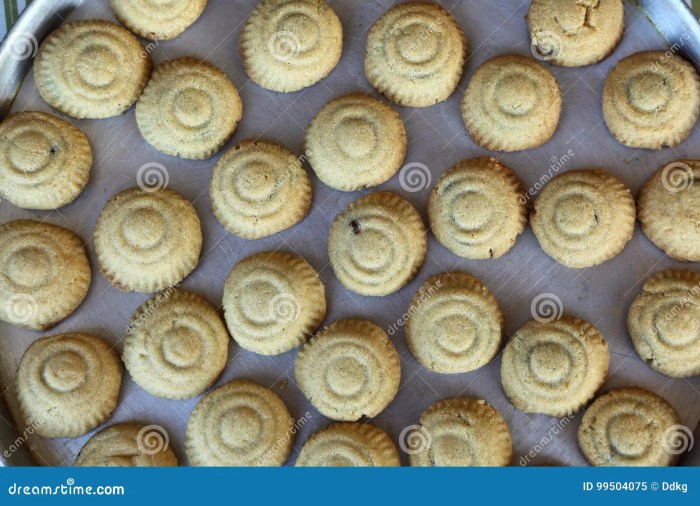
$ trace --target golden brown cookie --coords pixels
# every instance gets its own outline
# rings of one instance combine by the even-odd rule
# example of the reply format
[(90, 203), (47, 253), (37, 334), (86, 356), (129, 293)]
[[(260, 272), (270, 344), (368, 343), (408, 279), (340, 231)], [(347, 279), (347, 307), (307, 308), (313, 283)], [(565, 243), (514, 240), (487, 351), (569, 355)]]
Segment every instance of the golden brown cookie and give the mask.
[(111, 6), (116, 18), (132, 32), (144, 38), (155, 40), (169, 40), (175, 38), (183, 32), (200, 17), (207, 3), (207, 0), (110, 0)]

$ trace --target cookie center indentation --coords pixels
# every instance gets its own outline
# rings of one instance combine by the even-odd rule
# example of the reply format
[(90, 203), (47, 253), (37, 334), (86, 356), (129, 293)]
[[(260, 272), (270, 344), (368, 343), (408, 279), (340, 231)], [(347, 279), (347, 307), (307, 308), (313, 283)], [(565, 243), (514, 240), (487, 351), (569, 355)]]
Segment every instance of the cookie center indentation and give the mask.
[(540, 344), (531, 350), (529, 363), (530, 369), (536, 378), (544, 383), (553, 384), (557, 384), (564, 380), (569, 376), (572, 365), (571, 357), (561, 345), (549, 342)]
[(49, 387), (56, 391), (67, 393), (77, 389), (86, 379), (88, 370), (83, 358), (77, 353), (70, 351), (62, 351), (48, 358), (43, 369), (43, 380)]

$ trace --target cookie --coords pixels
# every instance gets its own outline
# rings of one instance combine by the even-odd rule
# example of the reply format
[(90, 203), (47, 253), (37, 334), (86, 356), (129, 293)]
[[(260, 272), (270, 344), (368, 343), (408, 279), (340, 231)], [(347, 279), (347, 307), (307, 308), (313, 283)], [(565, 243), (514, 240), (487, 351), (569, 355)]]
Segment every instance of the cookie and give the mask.
[(103, 20), (83, 20), (66, 23), (46, 37), (39, 48), (34, 63), (34, 77), (39, 94), (50, 106), (71, 117), (97, 119), (118, 116), (126, 111), (137, 101), (148, 81), (152, 66), (149, 54), (135, 37), (125, 28)]
[(223, 71), (210, 63), (193, 58), (186, 57), (159, 64), (136, 106), (136, 119), (139, 130), (146, 141), (157, 150), (166, 154), (192, 160), (208, 159), (220, 150), (233, 134), (242, 116), (242, 102), (236, 88)]
[(463, 32), (450, 12), (436, 4), (420, 2), (409, 2), (396, 5), (383, 14), (372, 26), (368, 33), (365, 56), (365, 74), (371, 85), (388, 99), (400, 105), (414, 107), (426, 107), (447, 100), (455, 90), (461, 78), (468, 48), (468, 44)]
[(110, 283), (121, 290), (151, 293), (176, 285), (195, 269), (199, 260), (202, 243), (202, 235), (200, 221), (192, 204), (178, 193), (166, 188), (143, 190), (139, 188), (130, 188), (115, 195), (107, 203), (98, 218), (94, 234), (95, 250), (101, 270)]
[(408, 201), (391, 192), (376, 192), (364, 196), (352, 203), (333, 221), (328, 238), (328, 251), (330, 264), (338, 280), (347, 288), (361, 295), (382, 296), (396, 292), (415, 277), (423, 263), (426, 253), (426, 231), (420, 214)]
[(122, 378), (122, 364), (112, 346), (95, 336), (77, 333), (67, 333), (40, 338), (32, 343), (22, 357), (17, 372), (15, 384), (19, 404), (24, 417), (31, 419), (38, 435), (49, 438), (77, 437), (88, 432), (109, 418), (117, 406)]
[(700, 79), (694, 67), (680, 56), (662, 51), (646, 51), (633, 54), (619, 61), (609, 74), (605, 82), (603, 97), (603, 113), (605, 122), (612, 135), (621, 143), (629, 147), (655, 149), (676, 146), (686, 139), (700, 116)]
[(384, 410), (394, 398), (398, 390), (401, 372), (399, 356), (387, 335), (381, 328), (369, 321), (345, 319), (337, 321), (321, 331), (302, 347), (297, 356), (295, 366), (295, 376), (297, 384), (306, 397), (321, 414), (335, 420), (346, 421), (356, 421), (364, 417), (374, 417)]
[(503, 390), (515, 407), (527, 413), (541, 413), (556, 417), (570, 416), (578, 411), (591, 399), (607, 377), (609, 362), (609, 354), (607, 342), (596, 328), (587, 322), (564, 314), (560, 319), (552, 321), (531, 320), (518, 330), (506, 345), (502, 355), (501, 376)]
[(266, 89), (279, 92), (294, 92), (313, 85), (328, 75), (337, 65), (341, 57), (343, 41), (343, 32), (340, 20), (331, 7), (323, 0), (262, 0), (250, 15), (241, 33), (240, 40), (240, 51), (245, 71), (254, 82)]
[(534, 59), (518, 55), (502, 55), (491, 59), (482, 64), (473, 75), (464, 94), (461, 106), (462, 116), (467, 130), (475, 143), (487, 149), (509, 152), (532, 149), (545, 144), (555, 134), (561, 111), (561, 93), (557, 82), (552, 73)]
[(112, 9), (117, 19), (132, 32), (141, 37), (153, 40), (169, 40), (175, 38), (183, 32), (199, 18), (207, 4), (207, 0), (167, 0), (167, 4), (161, 0), (110, 0)]
[(536, 198), (530, 218), (531, 227), (543, 251), (562, 265), (573, 268), (584, 268), (597, 265), (613, 258), (620, 253), (631, 238), (634, 230), (635, 214), (635, 203), (630, 191), (618, 178), (601, 169), (573, 170), (559, 175), (550, 181)]
[(337, 98), (326, 104), (316, 116), (306, 131), (305, 144), (311, 166), (321, 181), (332, 188), (343, 191), (351, 191), (377, 186), (389, 180), (399, 169), (403, 163), (407, 148), (407, 134), (401, 118), (397, 111), (382, 102), (364, 94), (354, 93)]
[(22, 327), (37, 330), (47, 330), (66, 318), (76, 310), (87, 294), (91, 279), (90, 265), (82, 239), (72, 232), (59, 226), (31, 220), (16, 220), (0, 225), (0, 320)]
[(216, 217), (230, 232), (246, 239), (256, 239), (275, 234), (300, 222), (306, 215), (311, 205), (312, 195), (310, 179), (299, 158), (288, 150), (272, 142), (245, 140), (226, 152), (219, 160), (214, 168), (209, 188), (209, 192), (212, 209)]
[(458, 163), (443, 174), (430, 193), (428, 204), (428, 216), (431, 230), (440, 243), (453, 253), (463, 258), (478, 259), (497, 258), (509, 251), (514, 245), (519, 234), (523, 232), (527, 222), (527, 209), (523, 196), (523, 190), (519, 180), (513, 171), (493, 158), (475, 158)]

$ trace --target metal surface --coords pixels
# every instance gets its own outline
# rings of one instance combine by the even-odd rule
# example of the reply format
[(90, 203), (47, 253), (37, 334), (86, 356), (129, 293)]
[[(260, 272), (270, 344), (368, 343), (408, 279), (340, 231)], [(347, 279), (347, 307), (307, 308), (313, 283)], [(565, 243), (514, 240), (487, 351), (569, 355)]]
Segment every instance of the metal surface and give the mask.
[(653, 22), (656, 27), (675, 50), (694, 63), (696, 67), (700, 68), (700, 25), (695, 14), (684, 0), (636, 0), (641, 8)]

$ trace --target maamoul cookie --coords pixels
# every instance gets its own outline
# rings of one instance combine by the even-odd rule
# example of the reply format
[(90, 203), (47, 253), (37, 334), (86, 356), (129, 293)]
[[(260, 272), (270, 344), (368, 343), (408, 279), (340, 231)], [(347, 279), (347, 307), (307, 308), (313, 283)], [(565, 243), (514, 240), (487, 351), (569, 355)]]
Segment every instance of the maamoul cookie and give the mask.
[(122, 359), (133, 380), (146, 391), (156, 396), (171, 399), (187, 399), (199, 395), (212, 385), (226, 365), (229, 337), (222, 317), (211, 303), (197, 294), (178, 289), (170, 288), (147, 301), (133, 315), (125, 338)]
[(700, 223), (697, 218), (700, 205), (700, 161), (694, 160), (679, 160), (663, 167), (647, 180), (640, 191), (638, 201), (638, 214), (643, 232), (656, 246), (675, 259), (686, 261), (700, 261)]
[(227, 326), (234, 340), (243, 348), (264, 355), (276, 355), (291, 350), (307, 340), (323, 322), (326, 312), (325, 288), (316, 271), (302, 258), (294, 254), (282, 252), (263, 252), (247, 257), (234, 266), (228, 276), (224, 287), (223, 304)]
[(331, 425), (316, 432), (304, 443), (294, 466), (321, 467), (400, 467), (399, 455), (395, 445), (391, 439), (382, 429), (367, 423), (340, 422)]
[(426, 231), (420, 214), (408, 201), (391, 192), (376, 192), (362, 197), (352, 203), (334, 220), (329, 232), (328, 249), (330, 264), (336, 276), (345, 287), (359, 294), (371, 296), (383, 296), (397, 291), (415, 277), (423, 263), (426, 253)]
[(646, 51), (633, 54), (623, 59), (615, 66), (606, 79), (603, 96), (603, 111), (605, 123), (612, 134), (619, 142), (627, 146), (638, 148), (657, 149), (676, 146), (686, 139), (700, 115), (700, 79), (694, 67), (680, 56), (674, 54), (670, 55), (662, 51)]
[(116, 18), (132, 32), (144, 38), (154, 40), (169, 40), (175, 38), (183, 32), (200, 17), (207, 3), (207, 0), (110, 0), (111, 6)]
[(409, 2), (396, 5), (383, 14), (371, 27), (368, 34), (365, 58), (365, 74), (371, 85), (390, 100), (400, 105), (414, 107), (426, 107), (447, 100), (455, 90), (462, 75), (468, 48), (468, 44), (463, 32), (452, 15), (440, 5), (422, 2)]
[(217, 218), (230, 232), (247, 239), (256, 239), (268, 236), (290, 227), (301, 221), (306, 215), (311, 205), (312, 193), (310, 180), (298, 157), (286, 149), (272, 142), (245, 140), (226, 152), (217, 163), (213, 171), (209, 192), (212, 209)]
[(555, 134), (561, 111), (561, 93), (557, 82), (551, 72), (534, 59), (518, 55), (502, 55), (491, 59), (482, 64), (473, 75), (465, 92), (462, 102), (462, 116), (467, 130), (477, 144), (487, 149), (509, 152), (536, 148), (547, 142)]
[(284, 403), (272, 390), (248, 380), (234, 380), (210, 392), (199, 401), (192, 413), (187, 425), (185, 442), (186, 452), (192, 466), (280, 466), (285, 463), (292, 449), (294, 437), (293, 425), (294, 421)]
[(431, 229), (438, 241), (455, 254), (464, 258), (477, 259), (497, 258), (509, 251), (515, 243), (518, 235), (523, 232), (527, 222), (527, 208), (523, 198), (523, 190), (519, 180), (513, 171), (493, 158), (484, 157), (461, 161), (444, 173), (431, 191), (428, 202), (428, 216)]
[(536, 198), (530, 219), (530, 223), (543, 251), (562, 265), (573, 268), (582, 268), (594, 266), (611, 259), (621, 252), (633, 234), (635, 218), (635, 204), (630, 191), (619, 178), (599, 169), (568, 171), (552, 179)]
[(74, 233), (57, 225), (29, 220), (16, 220), (0, 225), (0, 320), (22, 327), (37, 330), (46, 330), (57, 324), (75, 311), (87, 294), (91, 279), (90, 265), (82, 240)]
[(692, 377), (700, 374), (700, 274), (690, 271), (670, 269), (655, 274), (645, 283), (642, 291), (633, 302), (628, 313), (628, 328), (635, 348), (640, 357), (656, 370), (673, 377)]
[(44, 337), (33, 342), (25, 352), (20, 362), (16, 378), (16, 392), (23, 415), (33, 421), (37, 434), (48, 438), (77, 437), (88, 432), (109, 418), (117, 406), (123, 371), (121, 361), (111, 345), (92, 335), (76, 333), (68, 333)]
[(138, 99), (147, 83), (152, 67), (148, 53), (136, 38), (125, 28), (103, 20), (81, 20), (64, 24), (45, 39), (39, 48), (34, 63), (34, 78), (41, 97), (52, 107), (74, 118), (106, 118), (120, 115), (130, 108)]
[(397, 394), (401, 373), (400, 360), (394, 346), (382, 329), (369, 321), (345, 319), (337, 321), (321, 331), (302, 347), (296, 358), (295, 371), (296, 382), (309, 401), (321, 414), (335, 420), (356, 421), (364, 417), (374, 417), (384, 410)]
[(595, 327), (587, 322), (564, 314), (560, 319), (546, 322), (531, 320), (518, 330), (506, 345), (502, 356), (501, 379), (504, 392), (516, 407), (527, 413), (542, 413), (557, 417), (567, 416), (577, 412), (590, 400), (606, 378), (609, 364), (609, 355), (607, 342)]
[(136, 106), (136, 120), (140, 131), (146, 141), (157, 150), (170, 155), (195, 160), (211, 158), (231, 138), (242, 116), (242, 102), (236, 88), (223, 71), (210, 63), (193, 58), (186, 57), (159, 64)]
[(68, 204), (77, 198), (88, 182), (93, 160), (89, 141), (82, 131), (69, 123), (54, 116), (39, 111), (27, 111), (11, 115), (0, 124), (0, 197), (21, 208), (43, 210), (54, 210)]
[(405, 434), (407, 450), (411, 466), (434, 466), (438, 467), (469, 466), (509, 466), (512, 460), (512, 442), (507, 424), (496, 410), (485, 401), (463, 397), (437, 401), (420, 416), (420, 423), (413, 432)]
[(629, 387), (613, 390), (595, 400), (584, 414), (578, 433), (578, 444), (588, 462), (595, 466), (669, 466), (674, 464), (678, 458), (679, 452), (674, 449), (674, 438), (679, 435), (678, 429), (681, 422), (673, 407), (663, 398), (645, 389), (636, 387)]
[(331, 7), (323, 0), (263, 0), (251, 13), (242, 31), (240, 38), (240, 50), (244, 68), (249, 77), (261, 87), (278, 92), (293, 92), (313, 85), (325, 77), (335, 68), (341, 57), (343, 37), (341, 21)]
[(379, 185), (390, 179), (399, 169), (403, 163), (407, 148), (407, 134), (401, 118), (397, 111), (386, 104), (368, 95), (356, 93), (337, 98), (326, 104), (316, 116), (306, 131), (305, 144), (311, 166), (320, 180), (330, 187), (343, 191), (351, 191)]
[(146, 190), (131, 188), (114, 195), (107, 203), (98, 218), (94, 234), (95, 250), (101, 271), (112, 284), (122, 290), (152, 293), (176, 285), (196, 268), (203, 243), (200, 221), (192, 204), (178, 193), (169, 189)]

